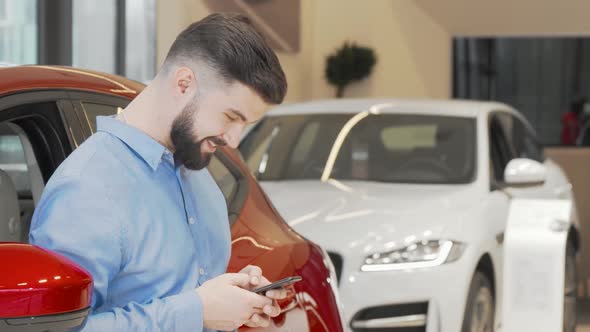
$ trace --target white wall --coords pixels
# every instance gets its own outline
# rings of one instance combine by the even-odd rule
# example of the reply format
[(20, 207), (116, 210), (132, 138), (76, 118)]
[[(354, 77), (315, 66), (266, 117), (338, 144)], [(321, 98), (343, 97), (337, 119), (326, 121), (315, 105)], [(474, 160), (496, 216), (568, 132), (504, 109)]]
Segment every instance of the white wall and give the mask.
[[(346, 93), (346, 97), (392, 96), (403, 97), (427, 97), (446, 98), (450, 96), (451, 76), (451, 39), (448, 33), (411, 1), (403, 0), (375, 0), (367, 1), (345, 0), (301, 0), (301, 50), (295, 54), (278, 53), (290, 87), (285, 102), (295, 102), (309, 99), (330, 98), (334, 96), (334, 89), (325, 82), (324, 77), (325, 58), (346, 40), (354, 41), (364, 46), (373, 47), (377, 53), (378, 61), (372, 76), (367, 80), (349, 88)], [(210, 13), (207, 7), (198, 0), (180, 0), (170, 1), (158, 0), (158, 64), (162, 62), (169, 47), (178, 33), (186, 26)]]
[(323, 75), (326, 56), (332, 52), (346, 40), (355, 41), (365, 46), (373, 47), (379, 60), (370, 79), (350, 89), (345, 95), (352, 97), (378, 96), (415, 97), (431, 97), (446, 98), (450, 95), (451, 53), (451, 39), (448, 33), (428, 16), (411, 1), (400, 0), (343, 1), (337, 0), (314, 1), (314, 7), (310, 13), (314, 18), (312, 61), (313, 65), (313, 77), (312, 98), (321, 98), (334, 95), (334, 89), (324, 82)]
[(452, 35), (471, 36), (532, 36), (567, 35), (588, 35), (590, 31), (590, 22), (588, 15), (590, 8), (590, 0), (569, 0), (565, 1), (551, 0), (496, 0), (492, 1), (474, 0), (411, 0), (417, 5), (448, 30)]
[[(158, 0), (158, 22), (157, 59), (158, 67), (163, 62), (168, 50), (178, 33), (191, 23), (201, 19), (211, 13), (209, 9), (200, 1), (196, 0), (176, 0), (172, 1), (164, 0)], [(277, 53), (288, 80), (289, 88), (286, 98), (286, 102), (292, 102), (301, 100), (307, 98), (309, 89), (308, 84), (304, 74), (305, 68), (309, 66), (306, 55), (310, 46), (306, 43), (302, 43), (300, 52), (296, 54)], [(305, 35), (309, 36), (311, 32), (310, 26), (307, 23), (302, 25), (302, 36)], [(311, 2), (305, 0), (301, 11), (306, 9)]]

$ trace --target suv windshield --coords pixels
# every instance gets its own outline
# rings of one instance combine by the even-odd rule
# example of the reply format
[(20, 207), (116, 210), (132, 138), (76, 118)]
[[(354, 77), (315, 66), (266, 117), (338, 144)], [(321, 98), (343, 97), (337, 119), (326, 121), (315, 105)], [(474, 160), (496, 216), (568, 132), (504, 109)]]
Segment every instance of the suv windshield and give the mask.
[(422, 115), (394, 114), (373, 114), (363, 112), (355, 114), (309, 114), (266, 117), (247, 135), (240, 146), (240, 150), (249, 167), (260, 180), (279, 180), (330, 179), (374, 181), (400, 183), (459, 184), (472, 182), (475, 175), (475, 118)]

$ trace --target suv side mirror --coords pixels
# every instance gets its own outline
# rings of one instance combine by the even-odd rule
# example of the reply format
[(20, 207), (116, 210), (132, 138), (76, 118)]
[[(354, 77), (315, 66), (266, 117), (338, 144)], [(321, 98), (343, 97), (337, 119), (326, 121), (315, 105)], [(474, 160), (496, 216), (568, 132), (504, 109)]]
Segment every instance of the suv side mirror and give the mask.
[(18, 243), (0, 243), (0, 310), (0, 331), (9, 332), (75, 331), (83, 327), (90, 310), (93, 282), (90, 274), (65, 257), (33, 245)]
[(510, 161), (507, 166), (504, 173), (504, 177), (506, 185), (515, 185), (519, 186), (528, 185), (537, 185), (542, 184), (546, 181), (547, 171), (546, 166), (537, 161), (523, 158), (518, 158)]

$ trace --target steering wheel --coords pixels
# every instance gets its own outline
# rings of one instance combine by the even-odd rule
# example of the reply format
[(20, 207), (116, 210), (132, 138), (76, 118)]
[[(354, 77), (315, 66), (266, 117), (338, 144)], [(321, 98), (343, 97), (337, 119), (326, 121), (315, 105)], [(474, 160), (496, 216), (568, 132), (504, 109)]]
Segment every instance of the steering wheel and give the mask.
[(427, 158), (412, 158), (398, 166), (395, 170), (395, 172), (408, 169), (410, 170), (414, 170), (416, 169), (421, 170), (426, 168), (446, 177), (450, 177), (453, 173), (451, 169), (447, 166), (441, 162), (435, 159)]

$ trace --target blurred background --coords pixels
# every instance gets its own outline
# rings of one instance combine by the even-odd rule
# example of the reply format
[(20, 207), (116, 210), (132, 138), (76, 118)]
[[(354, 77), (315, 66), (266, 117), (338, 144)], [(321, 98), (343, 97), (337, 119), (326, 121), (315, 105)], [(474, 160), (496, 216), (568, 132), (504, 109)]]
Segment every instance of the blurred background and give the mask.
[(334, 90), (324, 78), (325, 58), (345, 41), (371, 46), (378, 58), (370, 78), (349, 86), (344, 97), (460, 98), (504, 101), (520, 110), (535, 127), (543, 143), (551, 145), (560, 145), (561, 116), (571, 108), (572, 101), (588, 95), (590, 88), (590, 39), (584, 35), (590, 30), (590, 22), (584, 14), (590, 5), (586, 0), (571, 0), (566, 7), (555, 1), (498, 1), (491, 3), (455, 0), (444, 3), (426, 0), (407, 1), (385, 0), (365, 1), (309, 0), (106, 0), (102, 1), (82, 0), (0, 0), (0, 62), (11, 64), (54, 64), (69, 65), (122, 75), (143, 82), (149, 81), (155, 74), (175, 36), (187, 25), (215, 11), (241, 12), (250, 16), (278, 52), (289, 81), (288, 102), (334, 97)]
[(581, 224), (582, 249), (579, 264), (578, 295), (581, 300), (580, 332), (590, 321), (590, 244), (590, 177), (590, 104), (587, 100), (590, 94), (590, 0), (552, 1), (548, 0), (488, 1), (458, 0), (176, 0), (0, 0), (0, 62), (6, 65), (41, 64), (73, 66), (121, 75), (146, 83), (154, 77), (176, 35), (189, 24), (213, 12), (224, 11), (240, 12), (250, 17), (276, 50), (287, 76), (289, 87), (286, 103), (337, 97), (337, 89), (326, 77), (326, 59), (347, 42), (360, 45), (372, 51), (376, 60), (369, 74), (342, 89), (341, 96), (349, 98), (374, 97), (495, 100), (507, 103), (520, 111), (534, 127), (547, 155), (559, 163), (573, 183)]

